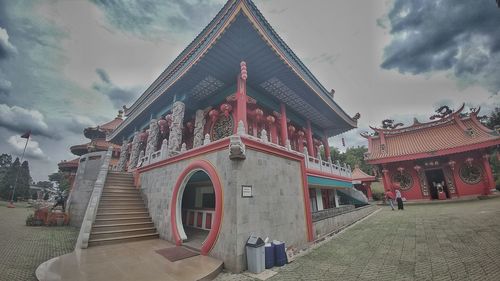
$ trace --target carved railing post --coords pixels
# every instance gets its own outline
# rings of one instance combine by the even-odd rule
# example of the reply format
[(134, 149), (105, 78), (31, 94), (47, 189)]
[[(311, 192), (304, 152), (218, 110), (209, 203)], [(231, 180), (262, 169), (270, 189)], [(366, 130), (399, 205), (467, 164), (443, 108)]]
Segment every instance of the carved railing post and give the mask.
[(116, 171), (122, 172), (126, 171), (126, 165), (128, 154), (128, 141), (126, 140), (124, 140), (120, 150), (120, 156), (116, 169)]
[(203, 145), (203, 132), (206, 121), (204, 111), (202, 110), (197, 110), (195, 116), (194, 141), (193, 139), (193, 148), (195, 148)]
[(169, 141), (168, 142), (170, 151), (179, 151), (182, 141), (182, 128), (185, 110), (185, 105), (182, 101), (177, 101), (173, 103), (172, 116), (172, 123), (170, 129)]
[(130, 158), (129, 167), (128, 165), (129, 170), (134, 168), (138, 165), (137, 164), (139, 158), (140, 140), (140, 136), (138, 132), (135, 132), (134, 137), (132, 143)]
[(162, 161), (163, 159), (167, 159), (169, 156), (168, 145), (168, 141), (169, 140), (165, 139), (162, 141), (161, 150), (161, 157)]
[(152, 119), (150, 122), (148, 139), (147, 140), (147, 144), (145, 154), (146, 156), (150, 156), (151, 154), (155, 152), (158, 141), (159, 135), (159, 127), (156, 119)]

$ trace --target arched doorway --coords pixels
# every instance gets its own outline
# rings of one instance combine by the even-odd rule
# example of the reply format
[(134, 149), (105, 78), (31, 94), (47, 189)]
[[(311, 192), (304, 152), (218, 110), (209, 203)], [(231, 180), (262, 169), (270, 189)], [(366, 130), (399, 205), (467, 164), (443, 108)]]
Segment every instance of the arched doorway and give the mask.
[(202, 254), (206, 255), (212, 248), (217, 238), (220, 227), (222, 216), (222, 189), (218, 175), (214, 167), (208, 161), (198, 160), (189, 165), (181, 174), (178, 179), (174, 189), (171, 205), (171, 222), (172, 232), (177, 245), (184, 244), (193, 248), (199, 249)]

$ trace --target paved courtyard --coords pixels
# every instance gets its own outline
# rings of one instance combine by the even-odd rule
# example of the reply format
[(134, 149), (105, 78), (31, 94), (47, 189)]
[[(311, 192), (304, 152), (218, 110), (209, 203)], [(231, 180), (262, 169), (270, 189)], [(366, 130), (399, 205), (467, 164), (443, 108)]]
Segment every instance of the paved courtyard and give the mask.
[[(268, 281), (286, 280), (435, 280), (500, 280), (500, 198), (486, 200), (444, 204), (435, 204), (406, 206), (405, 211), (392, 211), (386, 208), (344, 232), (314, 251), (281, 268), (274, 268), (278, 273)], [(223, 273), (216, 280), (222, 281), (231, 280), (254, 280), (244, 275), (234, 275)]]
[(0, 202), (0, 281), (23, 281), (36, 280), (34, 273), (39, 264), (51, 258), (71, 252), (74, 248), (78, 232), (77, 228), (67, 227), (29, 227), (25, 226), (25, 220), (31, 209), (24, 208), (22, 204), (18, 204), (16, 209), (7, 209), (5, 202)]

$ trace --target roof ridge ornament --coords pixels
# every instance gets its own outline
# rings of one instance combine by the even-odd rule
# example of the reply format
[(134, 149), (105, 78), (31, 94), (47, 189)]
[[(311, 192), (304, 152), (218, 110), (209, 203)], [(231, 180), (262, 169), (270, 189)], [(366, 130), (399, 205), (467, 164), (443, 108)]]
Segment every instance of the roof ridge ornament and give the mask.
[(435, 110), (435, 111), (437, 114), (432, 115), (430, 118), (430, 120), (434, 120), (438, 118), (441, 119), (447, 117), (453, 113), (453, 110), (449, 107), (445, 105), (444, 105)]
[(401, 126), (405, 125), (402, 123), (398, 123), (394, 124), (394, 120), (392, 119), (386, 119), (382, 121), (382, 128), (385, 129), (395, 129), (400, 126)]

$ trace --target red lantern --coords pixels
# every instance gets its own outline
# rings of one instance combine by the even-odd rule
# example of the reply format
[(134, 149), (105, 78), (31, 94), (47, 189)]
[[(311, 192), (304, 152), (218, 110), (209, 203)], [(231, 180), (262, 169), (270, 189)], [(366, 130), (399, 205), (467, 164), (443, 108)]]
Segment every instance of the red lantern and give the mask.
[(448, 163), (449, 167), (450, 165), (451, 170), (455, 170), (454, 169), (456, 162), (452, 160), (451, 159)]
[(420, 171), (422, 167), (418, 165), (417, 165), (413, 167), (415, 168), (414, 169), (418, 172)]
[(290, 135), (293, 135), (296, 129), (295, 128), (293, 125), (289, 125), (288, 127), (288, 131)]
[(220, 106), (220, 111), (223, 112), (224, 116), (228, 118), (230, 111), (231, 113), (232, 107), (230, 104), (224, 103)]
[(160, 128), (160, 133), (163, 135), (168, 129), (168, 125), (167, 120), (163, 119), (160, 119), (158, 122), (159, 130)]
[(173, 118), (171, 114), (169, 114), (165, 116), (165, 120), (167, 121), (167, 126), (170, 127), (173, 121)]
[(186, 128), (187, 128), (189, 132), (193, 132), (194, 127), (193, 122), (190, 121), (186, 123)]
[(144, 131), (139, 135), (140, 139), (140, 141), (145, 143), (147, 141), (149, 133), (147, 132), (149, 131), (144, 130), (146, 131)]
[(219, 112), (215, 109), (211, 109), (213, 110), (210, 110), (209, 115), (211, 121), (214, 122), (215, 122), (215, 121), (218, 117), (219, 116)]
[(269, 124), (274, 124), (275, 120), (276, 120), (274, 116), (270, 115), (266, 117), (266, 119)]
[(471, 157), (470, 157), (465, 160), (468, 166), (471, 167), (472, 165), (473, 160), (475, 160)]
[(397, 170), (402, 174), (404, 173), (402, 172), (406, 169), (402, 167), (398, 167)]
[(302, 137), (300, 138), (304, 137), (305, 133), (303, 131), (299, 130), (297, 133), (299, 137)]
[(255, 117), (258, 122), (260, 122), (262, 120), (264, 113), (261, 109), (257, 108), (255, 111)]

